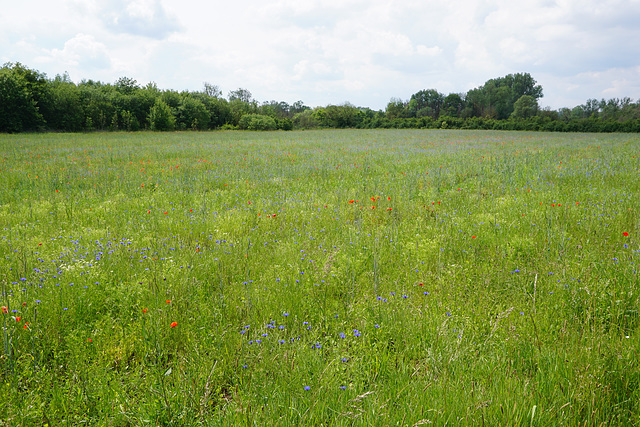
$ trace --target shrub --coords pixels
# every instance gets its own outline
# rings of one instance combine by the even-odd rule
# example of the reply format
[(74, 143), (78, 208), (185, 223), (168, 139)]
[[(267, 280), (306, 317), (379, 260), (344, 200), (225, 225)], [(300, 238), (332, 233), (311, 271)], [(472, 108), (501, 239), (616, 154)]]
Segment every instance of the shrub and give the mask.
[(258, 131), (275, 130), (277, 127), (276, 121), (272, 117), (263, 115), (255, 114), (246, 114), (241, 117), (238, 125), (240, 129)]

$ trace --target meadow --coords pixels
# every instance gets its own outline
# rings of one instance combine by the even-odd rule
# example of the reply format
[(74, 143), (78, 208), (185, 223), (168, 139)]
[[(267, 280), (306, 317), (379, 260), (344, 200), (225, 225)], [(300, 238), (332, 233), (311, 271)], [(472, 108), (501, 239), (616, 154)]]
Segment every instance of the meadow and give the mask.
[(640, 423), (639, 263), (640, 259), (640, 136), (633, 134), (577, 134), (428, 130), (327, 130), (323, 131), (42, 134), (0, 135), (0, 296), (2, 331), (0, 365), (0, 425), (425, 425), (632, 425)]

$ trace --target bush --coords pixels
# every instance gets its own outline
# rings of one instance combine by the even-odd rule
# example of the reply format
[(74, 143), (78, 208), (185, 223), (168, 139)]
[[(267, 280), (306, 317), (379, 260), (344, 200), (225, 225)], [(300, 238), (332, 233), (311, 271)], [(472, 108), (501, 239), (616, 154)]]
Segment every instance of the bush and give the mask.
[(240, 129), (246, 130), (261, 131), (273, 130), (277, 129), (277, 125), (275, 120), (272, 117), (263, 115), (255, 114), (246, 114), (241, 117), (238, 125)]

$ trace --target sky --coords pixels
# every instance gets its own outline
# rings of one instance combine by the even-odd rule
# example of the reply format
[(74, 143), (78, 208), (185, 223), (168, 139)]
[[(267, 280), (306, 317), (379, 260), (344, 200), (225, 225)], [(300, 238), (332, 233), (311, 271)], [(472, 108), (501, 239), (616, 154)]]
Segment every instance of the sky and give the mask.
[(540, 106), (556, 109), (584, 104), (587, 99), (640, 98), (640, 0), (395, 0), (241, 0), (204, 2), (200, 0), (4, 0), (0, 12), (0, 63), (19, 62), (52, 78), (67, 71), (74, 82), (89, 79), (112, 83), (122, 76), (134, 79), (142, 86), (154, 81), (161, 89), (201, 91), (205, 82), (219, 86), (225, 96), (239, 88), (248, 89), (259, 103), (273, 100), (293, 103), (299, 100), (312, 107), (346, 103), (383, 111), (391, 98), (409, 99), (412, 94), (424, 89), (435, 89), (444, 94), (468, 92), (490, 79), (516, 73), (529, 73), (544, 88)]

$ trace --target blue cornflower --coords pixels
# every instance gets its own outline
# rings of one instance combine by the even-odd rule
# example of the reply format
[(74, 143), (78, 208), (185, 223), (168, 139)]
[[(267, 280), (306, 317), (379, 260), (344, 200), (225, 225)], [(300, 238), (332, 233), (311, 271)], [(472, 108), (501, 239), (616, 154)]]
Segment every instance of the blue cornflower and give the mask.
[(308, 391), (312, 388), (309, 386), (305, 386), (303, 387), (305, 391)]
[(357, 329), (354, 329), (353, 332), (354, 332), (354, 336), (358, 337), (362, 335), (361, 334)]

